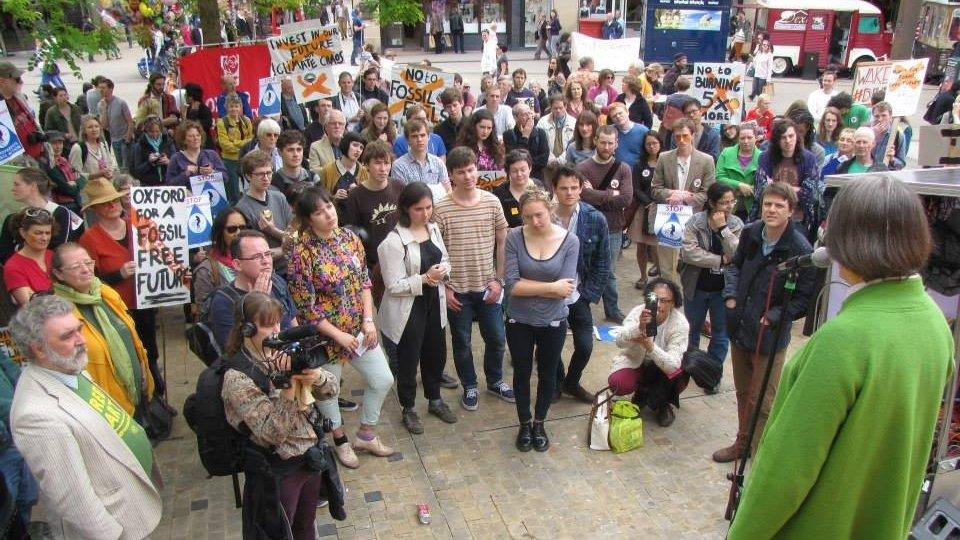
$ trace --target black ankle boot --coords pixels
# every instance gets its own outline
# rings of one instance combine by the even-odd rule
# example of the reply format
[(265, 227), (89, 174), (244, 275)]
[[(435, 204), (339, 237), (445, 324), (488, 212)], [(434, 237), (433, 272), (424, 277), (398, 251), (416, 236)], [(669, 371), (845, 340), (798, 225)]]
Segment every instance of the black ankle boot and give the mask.
[(532, 434), (531, 425), (528, 421), (520, 424), (519, 430), (516, 441), (516, 446), (519, 451), (524, 452), (530, 451), (532, 447)]
[(532, 431), (532, 445), (535, 450), (539, 452), (545, 452), (549, 447), (549, 439), (545, 431), (544, 425), (542, 421), (533, 422)]

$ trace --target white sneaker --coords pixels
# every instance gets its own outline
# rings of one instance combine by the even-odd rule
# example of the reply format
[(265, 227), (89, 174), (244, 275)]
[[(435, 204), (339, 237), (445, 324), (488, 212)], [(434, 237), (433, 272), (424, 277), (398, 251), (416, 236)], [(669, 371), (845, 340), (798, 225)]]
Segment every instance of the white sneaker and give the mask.
[(349, 442), (345, 442), (334, 447), (334, 452), (336, 455), (339, 462), (344, 466), (351, 469), (357, 469), (359, 466), (359, 461), (350, 443)]

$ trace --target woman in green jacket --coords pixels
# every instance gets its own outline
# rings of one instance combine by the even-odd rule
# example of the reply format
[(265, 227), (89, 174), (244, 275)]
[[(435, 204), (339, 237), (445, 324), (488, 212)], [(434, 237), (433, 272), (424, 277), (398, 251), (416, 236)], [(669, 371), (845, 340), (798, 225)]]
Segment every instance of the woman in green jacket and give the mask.
[(922, 203), (903, 183), (878, 174), (844, 183), (830, 210), (825, 242), (831, 256), (840, 266), (840, 276), (852, 286), (837, 315), (828, 321), (783, 367), (778, 391), (728, 537), (732, 539), (798, 538), (843, 538), (904, 539), (911, 527), (935, 431), (942, 394), (953, 369), (954, 343), (943, 312), (928, 295), (918, 274), (928, 258), (932, 241)]
[(751, 124), (740, 125), (739, 141), (737, 145), (723, 149), (719, 155), (716, 165), (716, 180), (733, 188), (737, 197), (737, 204), (733, 213), (744, 220), (753, 204), (754, 200), (753, 194), (754, 178), (761, 152), (756, 145), (756, 128)]

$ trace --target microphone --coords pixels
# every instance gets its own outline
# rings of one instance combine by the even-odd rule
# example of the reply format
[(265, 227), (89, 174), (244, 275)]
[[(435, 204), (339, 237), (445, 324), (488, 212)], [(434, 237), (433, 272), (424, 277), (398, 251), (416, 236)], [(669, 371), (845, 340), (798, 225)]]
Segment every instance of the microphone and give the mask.
[(778, 264), (777, 271), (785, 271), (791, 269), (797, 269), (812, 266), (819, 268), (829, 268), (832, 262), (826, 247), (819, 247), (811, 253), (790, 258)]
[(313, 337), (319, 334), (319, 330), (315, 326), (307, 324), (294, 327), (264, 339), (263, 345), (269, 347), (274, 348), (305, 339)]

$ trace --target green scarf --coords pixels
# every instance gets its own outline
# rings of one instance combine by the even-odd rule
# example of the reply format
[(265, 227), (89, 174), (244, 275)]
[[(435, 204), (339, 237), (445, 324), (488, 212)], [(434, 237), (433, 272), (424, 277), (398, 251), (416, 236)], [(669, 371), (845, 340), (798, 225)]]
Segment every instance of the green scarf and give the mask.
[(54, 283), (55, 294), (76, 305), (88, 305), (92, 306), (100, 332), (106, 342), (116, 377), (135, 406), (139, 403), (140, 393), (136, 385), (132, 363), (136, 357), (135, 352), (131, 357), (131, 351), (127, 350), (122, 338), (112, 323), (107, 311), (110, 307), (105, 304), (101, 295), (101, 281), (94, 276), (89, 293), (82, 293), (66, 285), (59, 283)]

